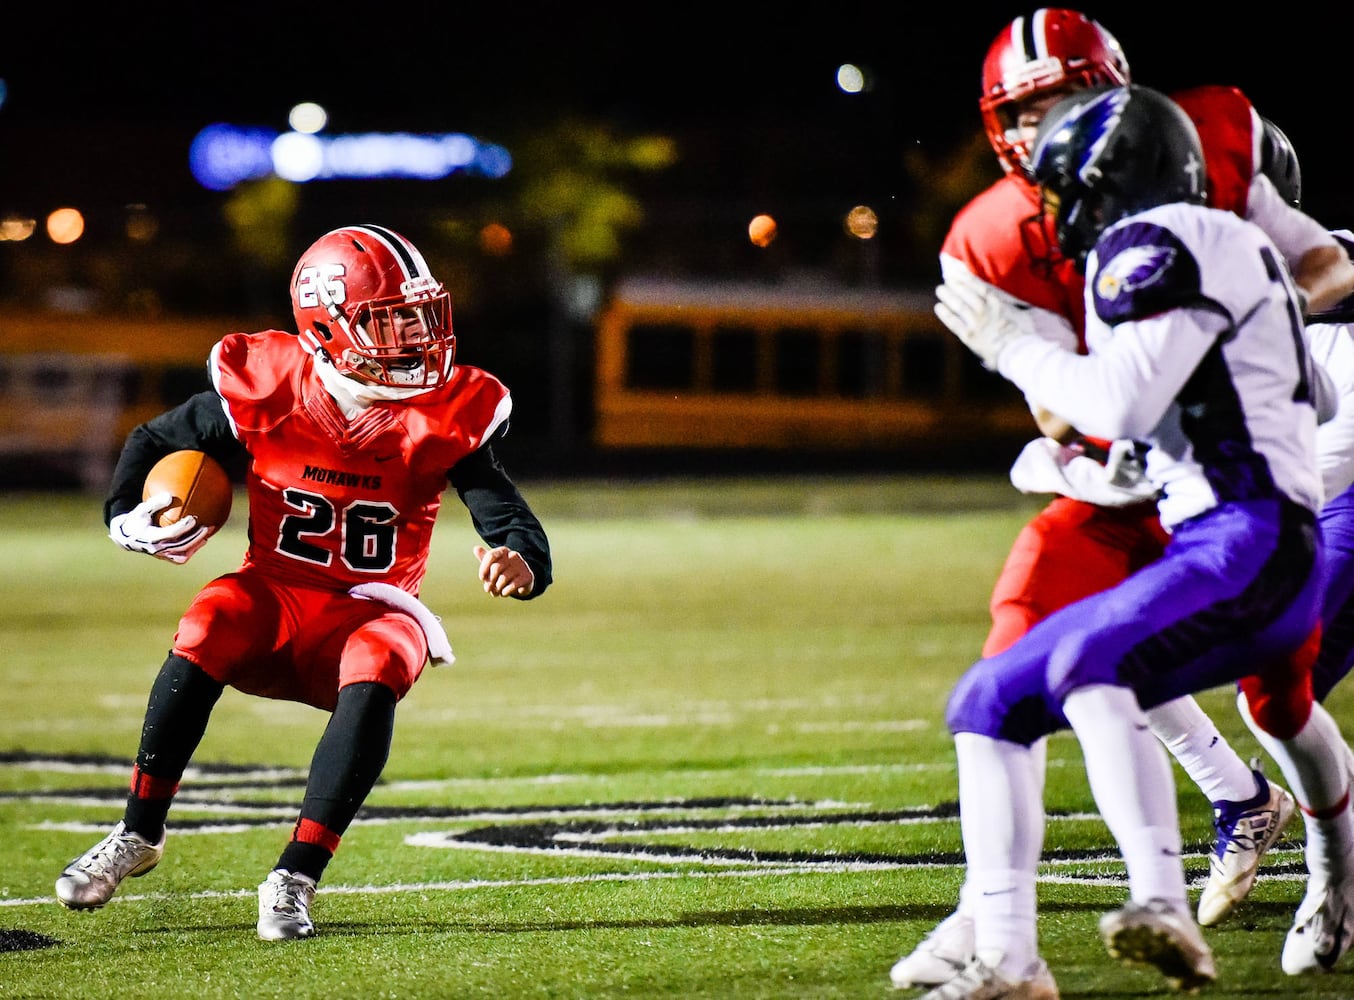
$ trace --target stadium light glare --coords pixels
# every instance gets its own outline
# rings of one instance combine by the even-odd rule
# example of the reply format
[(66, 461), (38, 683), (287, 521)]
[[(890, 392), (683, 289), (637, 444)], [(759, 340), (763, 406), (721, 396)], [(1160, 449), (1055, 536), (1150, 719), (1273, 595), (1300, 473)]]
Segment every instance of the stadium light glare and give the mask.
[(0, 242), (21, 242), (30, 238), (36, 230), (36, 220), (30, 217), (15, 216), (11, 215), (0, 219)]
[(270, 158), (273, 172), (282, 179), (298, 183), (305, 183), (321, 176), (325, 169), (325, 153), (323, 145), (315, 136), (296, 132), (289, 132), (278, 136), (270, 146)]
[(306, 134), (315, 134), (321, 132), (327, 123), (328, 117), (327, 113), (323, 107), (313, 102), (303, 102), (294, 106), (289, 113), (288, 123), (294, 131)]
[(748, 223), (748, 236), (751, 243), (756, 246), (763, 248), (768, 247), (778, 234), (778, 224), (772, 215), (762, 213), (757, 215)]
[(852, 208), (847, 214), (844, 220), (844, 228), (849, 235), (861, 240), (868, 240), (873, 238), (877, 235), (879, 222), (877, 214), (873, 209), (865, 205), (859, 205)]
[(513, 244), (513, 236), (511, 230), (500, 222), (490, 222), (480, 229), (479, 240), (481, 248), (486, 254), (496, 257), (506, 257), (512, 252)]
[(836, 81), (838, 86), (844, 93), (857, 94), (866, 89), (866, 79), (864, 71), (859, 67), (850, 63), (845, 63), (837, 68)]
[(217, 191), (228, 190), (240, 182), (266, 176), (272, 171), (271, 148), (277, 134), (271, 130), (260, 128), (245, 128), (219, 123), (206, 126), (193, 138), (189, 151), (189, 165), (195, 179), (206, 188)]

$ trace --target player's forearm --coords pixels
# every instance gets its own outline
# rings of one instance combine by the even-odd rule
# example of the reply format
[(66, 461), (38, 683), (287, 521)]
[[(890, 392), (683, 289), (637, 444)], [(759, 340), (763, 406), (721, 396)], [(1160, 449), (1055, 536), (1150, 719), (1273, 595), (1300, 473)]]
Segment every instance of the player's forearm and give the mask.
[(1302, 255), (1293, 278), (1307, 296), (1307, 312), (1320, 312), (1334, 306), (1349, 296), (1354, 289), (1354, 266), (1342, 247), (1336, 246), (1315, 248)]

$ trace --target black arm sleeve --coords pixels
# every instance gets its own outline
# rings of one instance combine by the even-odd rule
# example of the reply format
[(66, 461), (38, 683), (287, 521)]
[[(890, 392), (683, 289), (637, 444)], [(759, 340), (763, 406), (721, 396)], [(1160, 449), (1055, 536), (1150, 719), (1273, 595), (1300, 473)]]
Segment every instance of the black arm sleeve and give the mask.
[(137, 426), (129, 434), (120, 453), (104, 503), (104, 520), (107, 525), (114, 516), (128, 511), (141, 502), (143, 485), (147, 474), (158, 460), (173, 451), (188, 449), (203, 451), (218, 461), (238, 481), (248, 462), (247, 452), (234, 435), (220, 398), (214, 390), (206, 390), (195, 395), (180, 405)]
[(450, 470), (448, 478), (470, 513), (474, 529), (490, 547), (505, 545), (522, 556), (534, 573), (534, 586), (528, 600), (542, 594), (552, 581), (552, 566), (548, 539), (541, 523), (501, 465), (489, 441), (463, 459)]

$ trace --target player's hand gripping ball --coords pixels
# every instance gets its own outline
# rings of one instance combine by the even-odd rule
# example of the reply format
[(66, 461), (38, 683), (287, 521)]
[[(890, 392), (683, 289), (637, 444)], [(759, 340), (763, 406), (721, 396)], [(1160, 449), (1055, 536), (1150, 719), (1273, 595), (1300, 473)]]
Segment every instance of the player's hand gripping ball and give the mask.
[(229, 477), (221, 466), (201, 451), (180, 451), (168, 455), (152, 468), (143, 487), (143, 501), (131, 510), (113, 517), (109, 524), (111, 539), (125, 550), (147, 554), (177, 564), (186, 563), (220, 527), (229, 516), (233, 495)]

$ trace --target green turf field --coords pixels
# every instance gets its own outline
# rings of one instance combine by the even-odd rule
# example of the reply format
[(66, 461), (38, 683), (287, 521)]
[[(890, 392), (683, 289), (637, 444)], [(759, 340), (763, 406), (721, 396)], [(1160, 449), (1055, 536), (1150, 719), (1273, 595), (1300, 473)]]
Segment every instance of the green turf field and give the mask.
[[(1014, 534), (1037, 505), (1001, 480), (890, 477), (719, 482), (521, 483), (553, 538), (557, 583), (531, 604), (488, 599), (477, 586), (468, 517), (451, 496), (423, 595), (448, 625), (458, 663), (426, 674), (401, 707), (387, 772), (332, 863), (313, 909), (318, 937), (279, 945), (255, 939), (256, 889), (288, 836), (322, 713), (226, 692), (172, 814), (165, 861), (96, 913), (65, 912), (52, 897), (54, 877), (118, 819), (147, 693), (182, 609), (200, 584), (235, 565), (244, 545), (243, 511), (186, 567), (123, 553), (105, 538), (97, 498), (35, 495), (0, 498), (0, 997), (781, 998), (892, 997), (888, 967), (953, 907), (962, 876), (953, 755), (942, 717), (946, 695), (984, 636), (988, 590)], [(1117, 852), (1094, 811), (1075, 740), (1065, 733), (1051, 739), (1047, 805), (1051, 813), (1040, 889), (1042, 946), (1065, 998), (1168, 996), (1158, 973), (1120, 967), (1105, 955), (1094, 930), (1100, 914), (1126, 898)], [(1334, 974), (1294, 981), (1278, 969), (1282, 941), (1302, 892), (1299, 822), (1233, 920), (1206, 932), (1221, 969), (1212, 998), (1354, 997), (1354, 959)], [(1178, 788), (1190, 874), (1202, 882), (1211, 835), (1209, 808), (1192, 786)], [(1259, 752), (1223, 690), (1200, 699), (1245, 756)], [(1354, 728), (1354, 702), (1338, 691), (1330, 709)]]

